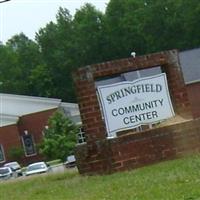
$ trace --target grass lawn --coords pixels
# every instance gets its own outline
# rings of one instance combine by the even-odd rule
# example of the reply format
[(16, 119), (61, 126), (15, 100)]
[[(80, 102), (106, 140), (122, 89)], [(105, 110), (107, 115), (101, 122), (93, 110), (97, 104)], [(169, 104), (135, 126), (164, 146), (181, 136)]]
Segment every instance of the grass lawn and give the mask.
[(196, 200), (200, 199), (200, 154), (182, 159), (165, 162), (158, 164), (126, 172), (103, 176), (81, 176), (75, 171), (67, 171), (64, 173), (44, 175), (35, 177), (28, 177), (23, 179), (0, 182), (0, 200)]

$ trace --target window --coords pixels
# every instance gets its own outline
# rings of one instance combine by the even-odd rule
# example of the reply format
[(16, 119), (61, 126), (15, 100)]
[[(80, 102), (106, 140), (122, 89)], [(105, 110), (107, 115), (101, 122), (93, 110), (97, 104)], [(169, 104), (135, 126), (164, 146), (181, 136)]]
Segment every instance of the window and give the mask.
[(77, 142), (78, 144), (85, 143), (86, 142), (85, 137), (85, 133), (83, 129), (84, 128), (80, 128), (78, 135), (78, 140), (77, 138), (78, 141)]
[(2, 145), (0, 143), (0, 162), (4, 162), (5, 161), (4, 150)]
[(35, 146), (33, 140), (33, 138), (31, 134), (25, 133), (22, 137), (23, 146), (24, 146), (25, 155), (27, 156), (31, 156), (36, 154)]

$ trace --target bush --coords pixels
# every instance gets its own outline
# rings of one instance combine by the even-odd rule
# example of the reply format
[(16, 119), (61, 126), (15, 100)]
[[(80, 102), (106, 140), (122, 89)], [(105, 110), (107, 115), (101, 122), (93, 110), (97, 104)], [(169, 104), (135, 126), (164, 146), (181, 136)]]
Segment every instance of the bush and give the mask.
[(58, 111), (49, 119), (48, 124), (48, 129), (45, 129), (44, 132), (45, 135), (43, 140), (41, 144), (40, 151), (43, 155), (45, 155), (48, 160), (59, 159), (63, 160), (64, 161), (67, 156), (74, 153), (73, 152), (74, 148), (76, 144), (76, 138), (79, 128), (79, 127), (74, 124), (69, 118), (65, 117), (63, 113), (59, 111)]
[(8, 153), (10, 159), (14, 160), (18, 160), (21, 159), (24, 154), (24, 152), (23, 148), (19, 147), (14, 147), (10, 149)]

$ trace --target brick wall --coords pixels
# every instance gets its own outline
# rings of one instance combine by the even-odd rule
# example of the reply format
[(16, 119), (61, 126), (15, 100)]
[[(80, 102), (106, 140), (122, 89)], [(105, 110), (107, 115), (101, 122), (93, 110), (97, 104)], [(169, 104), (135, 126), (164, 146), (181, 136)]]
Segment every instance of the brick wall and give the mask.
[[(118, 171), (122, 171), (136, 168), (155, 163), (166, 160), (178, 158), (188, 154), (200, 152), (200, 119), (196, 119), (181, 123), (159, 128), (157, 128), (134, 134), (131, 133), (131, 130), (128, 134), (109, 140), (105, 139), (94, 142), (92, 146), (88, 146), (88, 144), (84, 144), (79, 146), (76, 150), (77, 162), (80, 174), (99, 174), (110, 173)], [(93, 152), (91, 157), (91, 151)]]
[(17, 125), (8, 125), (10, 126), (5, 126), (0, 128), (0, 143), (3, 147), (5, 155), (5, 161), (9, 161), (9, 150), (13, 147), (21, 147), (21, 143), (20, 139)]
[[(20, 117), (18, 124), (14, 125), (6, 126), (0, 128), (0, 144), (3, 146), (5, 154), (5, 158), (6, 158), (5, 162), (12, 161), (9, 157), (9, 150), (13, 148), (13, 147), (18, 148), (23, 148), (22, 140), (21, 137), (24, 133), (25, 129), (26, 131), (27, 129), (28, 133), (32, 134), (35, 144), (40, 144), (43, 136), (42, 132), (47, 124), (47, 122), (49, 118), (57, 109), (52, 109), (50, 110), (44, 111), (31, 114)], [(25, 154), (21, 160), (17, 160), (21, 163), (25, 165), (34, 162), (39, 161), (44, 159), (41, 155), (37, 153), (36, 155), (26, 157)]]
[[(32, 135), (34, 140), (35, 144), (40, 144), (42, 140), (43, 137), (42, 132), (47, 124), (49, 117), (58, 109), (50, 109), (50, 110), (34, 113), (20, 117), (18, 125), (19, 134), (20, 136), (23, 135), (25, 130)], [(31, 163), (39, 160), (43, 160), (44, 159), (37, 151), (37, 155), (30, 156), (28, 157), (24, 157), (21, 162), (22, 162), (25, 164)]]
[(196, 83), (190, 84), (187, 85), (188, 96), (191, 103), (192, 111), (193, 115), (195, 118), (199, 118), (200, 116), (200, 82)]
[(39, 112), (30, 114), (29, 115), (25, 115), (21, 117), (20, 118), (18, 125), (20, 135), (23, 135), (25, 130), (28, 130), (28, 132), (34, 135), (34, 139), (36, 143), (37, 143), (41, 142), (42, 136), (42, 132), (47, 124), (49, 117), (58, 109), (49, 109), (51, 110), (43, 111)]
[[(77, 146), (76, 153), (78, 166), (80, 173), (96, 173), (111, 172), (120, 169), (126, 169), (142, 165), (141, 163), (145, 163), (147, 164), (157, 160), (159, 160), (154, 153), (151, 159), (141, 156), (143, 151), (149, 151), (151, 139), (144, 139), (150, 137), (152, 129), (143, 133), (134, 134), (129, 131), (129, 136), (123, 136), (113, 140), (107, 140), (106, 135), (105, 124), (102, 120), (100, 109), (96, 95), (95, 80), (121, 74), (126, 72), (159, 66), (161, 66), (163, 73), (164, 71), (167, 75), (169, 90), (175, 112), (180, 115), (186, 116), (191, 116), (191, 109), (186, 90), (179, 62), (178, 53), (175, 49), (170, 51), (163, 52), (142, 56), (112, 61), (104, 63), (87, 66), (78, 70), (74, 75), (74, 79), (75, 83), (83, 127), (86, 135), (86, 145)], [(123, 161), (120, 157), (122, 151), (131, 152), (126, 157), (127, 159)], [(165, 135), (161, 134), (160, 139), (165, 142)], [(143, 160), (139, 162), (136, 161), (136, 157)], [(136, 138), (142, 138), (137, 142), (135, 142)], [(171, 146), (171, 140), (167, 144)], [(138, 147), (141, 151), (135, 151)], [(139, 163), (141, 164), (132, 164), (134, 163)], [(162, 132), (162, 129), (158, 130)], [(166, 155), (167, 153), (167, 147), (166, 150)]]

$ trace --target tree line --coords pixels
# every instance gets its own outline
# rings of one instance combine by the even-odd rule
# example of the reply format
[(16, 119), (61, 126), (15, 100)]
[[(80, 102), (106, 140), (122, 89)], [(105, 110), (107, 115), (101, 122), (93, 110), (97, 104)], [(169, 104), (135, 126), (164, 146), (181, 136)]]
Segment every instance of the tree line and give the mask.
[(104, 13), (98, 10), (91, 4), (86, 4), (82, 7), (72, 16), (67, 8), (60, 8), (57, 13), (56, 18), (56, 22), (49, 22), (44, 28), (40, 28), (35, 36), (35, 40), (29, 39), (26, 35), (22, 33), (15, 35), (4, 44), (0, 43), (0, 91), (6, 93), (29, 95), (60, 98), (64, 101), (71, 102), (76, 102), (75, 92), (73, 87), (72, 72), (81, 67), (92, 64), (120, 58), (130, 57), (130, 54), (133, 50), (138, 55), (176, 48), (180, 50), (195, 48), (200, 46), (200, 39), (199, 35), (200, 31), (200, 1), (196, 0), (167, 0), (163, 1), (157, 0), (110, 0)]

